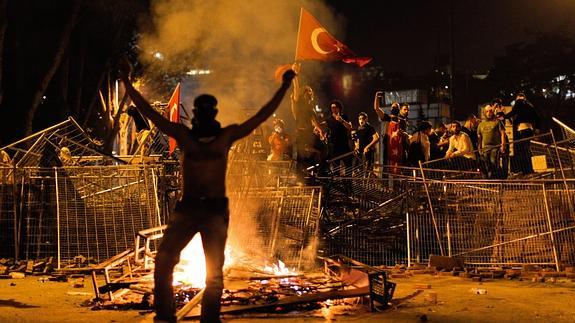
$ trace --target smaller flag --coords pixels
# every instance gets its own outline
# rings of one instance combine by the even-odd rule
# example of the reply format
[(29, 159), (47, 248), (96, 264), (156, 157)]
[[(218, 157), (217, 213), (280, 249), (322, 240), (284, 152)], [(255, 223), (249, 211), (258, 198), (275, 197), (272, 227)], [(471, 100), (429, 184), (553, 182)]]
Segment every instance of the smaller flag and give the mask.
[(360, 67), (366, 66), (373, 58), (368, 57), (359, 57), (344, 44), (335, 38), (308, 12), (303, 8), (301, 8), (297, 43), (295, 61), (301, 60), (342, 61), (346, 63), (355, 64)]
[[(180, 105), (180, 83), (178, 83), (168, 103), (166, 111), (166, 116), (171, 122), (180, 123), (180, 113), (179, 109)], [(169, 140), (169, 154), (172, 154), (175, 149), (177, 145), (174, 138), (170, 137)]]

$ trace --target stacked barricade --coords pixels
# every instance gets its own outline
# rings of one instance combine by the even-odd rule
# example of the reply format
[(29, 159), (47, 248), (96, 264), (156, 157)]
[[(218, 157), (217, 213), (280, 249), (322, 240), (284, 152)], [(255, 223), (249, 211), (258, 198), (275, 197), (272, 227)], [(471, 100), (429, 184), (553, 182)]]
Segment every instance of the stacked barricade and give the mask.
[(19, 204), (18, 201), (18, 186), (14, 181), (14, 173), (15, 169), (12, 167), (0, 167), (0, 246), (4, 246), (0, 250), (0, 258), (10, 257), (14, 255), (14, 250), (17, 248), (16, 237), (15, 233), (17, 228), (17, 217)]
[(519, 181), (495, 182), (471, 181), (429, 181), (425, 184), (428, 192), (431, 207), (428, 214), (413, 214), (409, 219), (410, 227), (408, 240), (412, 241), (410, 253), (418, 259), (427, 259), (432, 254), (439, 255), (463, 257), (468, 265), (499, 265), (530, 264), (553, 265), (573, 261), (573, 248), (567, 248), (575, 243), (573, 236), (574, 225), (571, 200), (573, 192), (572, 186), (575, 182), (569, 182), (569, 190), (565, 190), (564, 181), (541, 181), (537, 182)]
[(284, 186), (289, 183), (295, 183), (295, 176), (291, 161), (281, 162), (259, 161), (235, 159), (231, 161), (228, 169), (227, 184), (230, 200), (230, 225), (228, 243), (228, 248), (233, 253), (232, 258), (247, 258), (246, 263), (264, 263), (272, 259), (279, 259), (291, 267), (299, 269), (314, 261), (317, 244), (322, 195), (320, 187), (310, 186)]
[[(325, 207), (322, 228), (325, 252), (329, 254), (342, 254), (372, 265), (419, 262), (424, 264), (431, 255), (462, 256), (468, 265), (479, 266), (537, 264), (559, 267), (563, 263), (575, 263), (573, 207), (573, 182), (567, 179), (572, 163), (571, 140), (556, 142), (552, 132), (509, 143), (506, 147), (509, 159), (499, 158), (499, 173), (490, 172), (484, 156), (490, 148), (473, 152), (476, 158), (473, 164), (445, 158), (420, 164), (419, 173), (410, 167), (377, 166), (379, 178), (367, 178), (352, 172), (350, 177), (337, 176), (344, 172), (331, 173), (329, 177), (318, 178), (325, 190)], [(504, 174), (503, 167), (511, 174)], [(527, 154), (520, 157), (519, 152)]]
[(575, 178), (575, 135), (573, 138), (568, 138), (557, 142), (549, 148), (556, 149), (557, 154), (556, 164), (560, 164), (563, 173), (562, 175), (566, 178)]
[[(410, 201), (419, 197), (414, 190), (418, 187), (417, 178), (412, 178), (395, 174), (384, 174), (386, 178), (362, 177), (321, 177), (317, 180), (323, 184), (325, 200), (324, 207), (324, 215), (322, 219), (322, 235), (324, 242), (324, 252), (328, 255), (341, 254), (366, 264), (373, 265), (393, 265), (397, 263), (405, 263), (407, 259), (406, 247), (406, 217), (410, 212), (412, 206), (417, 204)], [(410, 173), (411, 169), (404, 169), (405, 173)]]
[(253, 138), (249, 137), (237, 143), (229, 153), (226, 183), (230, 204), (230, 222), (226, 254), (246, 265), (260, 265), (274, 260), (280, 260), (291, 267), (300, 269), (315, 261), (315, 252), (317, 248), (322, 196), (321, 188), (316, 186), (295, 186), (297, 180), (295, 166), (292, 161), (266, 161), (261, 159), (260, 149), (252, 149), (255, 147)]
[(160, 225), (166, 220), (160, 209), (158, 179), (161, 169), (148, 166), (124, 165), (126, 166), (104, 166), (58, 167), (50, 168), (28, 167), (18, 169), (12, 189), (4, 185), (0, 188), (2, 201), (8, 201), (0, 204), (0, 221), (7, 238), (10, 243), (2, 248), (3, 253), (22, 259), (35, 259), (52, 257), (58, 260), (58, 267), (78, 256), (96, 263), (132, 247), (136, 233), (143, 229)]

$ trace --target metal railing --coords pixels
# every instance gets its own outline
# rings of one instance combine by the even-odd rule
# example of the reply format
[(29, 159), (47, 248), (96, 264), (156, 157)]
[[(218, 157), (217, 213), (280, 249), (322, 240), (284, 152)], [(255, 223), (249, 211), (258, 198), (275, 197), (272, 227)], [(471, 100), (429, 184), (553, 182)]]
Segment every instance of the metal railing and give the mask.
[[(472, 151), (470, 154), (473, 158), (461, 156), (443, 158), (420, 163), (423, 177), (434, 179), (442, 178), (455, 180), (472, 179), (502, 179), (522, 177), (526, 176), (535, 177), (553, 176), (554, 173), (562, 169), (559, 164), (561, 160), (556, 149), (556, 142), (552, 132), (528, 138), (512, 141), (505, 146), (505, 152), (501, 151), (499, 147), (489, 147)], [(446, 172), (446, 170), (455, 171), (457, 172)]]

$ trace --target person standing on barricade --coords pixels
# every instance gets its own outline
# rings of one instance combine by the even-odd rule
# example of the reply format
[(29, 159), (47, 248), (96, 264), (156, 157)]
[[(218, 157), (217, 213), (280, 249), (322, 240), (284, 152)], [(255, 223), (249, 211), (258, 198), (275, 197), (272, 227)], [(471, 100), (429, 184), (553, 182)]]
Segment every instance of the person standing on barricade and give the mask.
[(378, 116), (381, 122), (387, 122), (387, 126), (383, 135), (383, 150), (381, 153), (383, 156), (384, 164), (391, 166), (390, 173), (399, 173), (399, 167), (406, 165), (406, 155), (408, 143), (407, 126), (407, 116), (409, 112), (409, 106), (407, 105), (400, 106), (397, 102), (392, 102), (390, 109), (390, 114), (385, 113), (383, 109), (384, 99), (384, 93), (380, 91), (377, 91), (374, 100), (374, 110)]
[[(352, 124), (347, 116), (343, 112), (344, 108), (342, 102), (338, 100), (332, 100), (329, 105), (331, 113), (330, 117), (326, 120), (328, 131), (329, 153), (328, 158), (332, 159), (341, 157), (341, 159), (337, 160), (335, 166), (340, 165), (344, 170), (341, 175), (345, 176), (349, 176), (348, 170), (351, 169), (353, 158), (350, 153), (352, 152), (349, 142), (350, 137), (350, 133), (353, 128)], [(342, 157), (347, 154), (350, 154), (348, 156)]]
[(528, 138), (535, 136), (535, 132), (540, 126), (540, 118), (534, 107), (526, 98), (525, 94), (521, 93), (518, 93), (514, 104), (511, 111), (505, 115), (505, 118), (509, 119), (513, 118), (513, 122), (516, 138), (514, 135), (514, 158), (516, 159), (519, 171), (525, 174), (533, 173), (533, 168), (531, 158), (532, 155)]
[(268, 138), (268, 143), (270, 144), (271, 154), (267, 158), (268, 161), (274, 161), (291, 160), (291, 151), (292, 147), (291, 138), (285, 131), (285, 122), (281, 119), (275, 119), (273, 123), (274, 123), (274, 129), (272, 133)]
[(253, 116), (241, 124), (235, 124), (222, 128), (215, 118), (218, 111), (216, 97), (204, 93), (194, 100), (194, 116), (191, 130), (182, 124), (171, 122), (153, 109), (147, 100), (132, 86), (129, 77), (131, 67), (127, 61), (121, 61), (120, 77), (128, 94), (142, 114), (153, 122), (164, 133), (175, 139), (181, 152), (181, 164), (183, 177), (182, 198), (178, 203), (160, 244), (155, 260), (154, 281), (154, 303), (157, 321), (176, 322), (176, 311), (172, 286), (173, 280), (173, 269), (179, 261), (180, 252), (196, 234), (200, 232), (206, 260), (206, 285), (201, 306), (201, 322), (219, 322), (223, 284), (223, 275), (224, 255), (229, 219), (228, 199), (226, 195), (225, 182), (228, 152), (235, 141), (247, 136), (273, 114), (281, 102), (296, 74), (291, 70), (285, 71), (282, 84), (271, 99)]
[(480, 123), (477, 129), (478, 141), (478, 147), (484, 168), (483, 170), (487, 178), (491, 179), (498, 178), (502, 178), (502, 172), (500, 164), (501, 156), (506, 150), (505, 129), (500, 122), (495, 116), (494, 109), (491, 105), (487, 105), (484, 109), (485, 120)]
[(445, 157), (445, 154), (449, 144), (449, 141), (447, 128), (443, 122), (439, 122), (429, 136), (430, 146), (430, 160), (440, 159)]
[(419, 167), (419, 162), (425, 162), (430, 160), (431, 146), (429, 136), (431, 133), (432, 127), (431, 123), (427, 121), (422, 121), (418, 126), (417, 131), (413, 134), (409, 140), (409, 146), (407, 156), (410, 166), (415, 167)]
[(469, 137), (471, 141), (472, 145), (472, 150), (476, 150), (478, 147), (478, 141), (477, 128), (480, 122), (480, 121), (474, 114), (470, 114), (467, 118), (462, 128), (461, 129), (462, 132), (466, 133)]
[(372, 171), (375, 158), (375, 151), (376, 145), (379, 140), (379, 135), (373, 126), (370, 125), (368, 121), (368, 116), (365, 112), (361, 112), (358, 117), (358, 123), (359, 125), (355, 134), (355, 150), (357, 159), (361, 161), (363, 167), (362, 168), (367, 173)]
[[(293, 81), (293, 89), (291, 97), (291, 109), (293, 117), (295, 121), (295, 143), (296, 163), (298, 174), (302, 180), (306, 175), (306, 169), (315, 164), (315, 153), (314, 144), (316, 141), (314, 131), (318, 131), (321, 138), (325, 137), (325, 133), (318, 123), (315, 111), (316, 101), (313, 89), (308, 85), (300, 87), (299, 75)], [(294, 71), (298, 73), (301, 64), (296, 62), (293, 66)]]

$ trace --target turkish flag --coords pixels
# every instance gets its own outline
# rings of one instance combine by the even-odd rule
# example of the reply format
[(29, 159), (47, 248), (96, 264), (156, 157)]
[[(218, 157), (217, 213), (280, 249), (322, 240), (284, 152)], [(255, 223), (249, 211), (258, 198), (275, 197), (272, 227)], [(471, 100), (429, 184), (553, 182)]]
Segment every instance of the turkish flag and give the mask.
[[(178, 83), (169, 101), (166, 111), (166, 116), (171, 122), (180, 123), (180, 113), (179, 109), (180, 105), (180, 83)], [(171, 154), (175, 149), (177, 145), (175, 139), (169, 137), (169, 153)]]
[(339, 41), (335, 38), (308, 12), (305, 9), (301, 8), (297, 43), (296, 48), (296, 61), (301, 60), (341, 61), (348, 63), (355, 64), (361, 68), (373, 59), (369, 57), (359, 57), (344, 44)]

